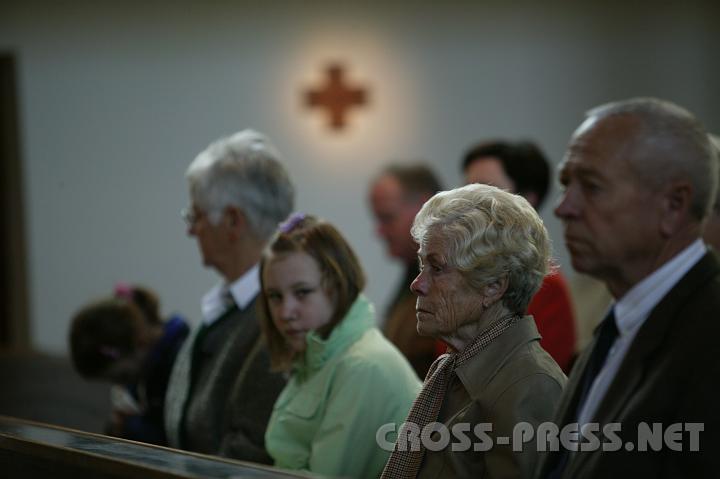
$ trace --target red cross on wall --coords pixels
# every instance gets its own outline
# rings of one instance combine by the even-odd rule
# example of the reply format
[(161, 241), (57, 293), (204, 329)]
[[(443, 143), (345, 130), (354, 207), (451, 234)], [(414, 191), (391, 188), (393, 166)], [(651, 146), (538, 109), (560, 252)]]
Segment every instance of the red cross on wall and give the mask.
[(311, 108), (322, 108), (327, 112), (330, 129), (341, 131), (346, 125), (346, 116), (351, 108), (365, 105), (368, 101), (368, 93), (364, 88), (348, 86), (345, 81), (345, 75), (343, 66), (337, 63), (332, 63), (326, 69), (327, 80), (319, 89), (311, 89), (305, 93), (305, 104)]

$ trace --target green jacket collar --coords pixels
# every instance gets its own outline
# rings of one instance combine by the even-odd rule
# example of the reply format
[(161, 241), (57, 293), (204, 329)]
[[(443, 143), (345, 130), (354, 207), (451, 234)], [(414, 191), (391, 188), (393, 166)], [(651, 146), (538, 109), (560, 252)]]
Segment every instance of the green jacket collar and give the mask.
[(345, 317), (335, 326), (328, 338), (324, 339), (314, 331), (307, 334), (306, 339), (307, 347), (303, 358), (297, 361), (294, 368), (299, 375), (309, 374), (319, 369), (331, 358), (343, 351), (353, 343), (369, 329), (375, 326), (374, 307), (363, 294), (360, 294), (349, 310)]

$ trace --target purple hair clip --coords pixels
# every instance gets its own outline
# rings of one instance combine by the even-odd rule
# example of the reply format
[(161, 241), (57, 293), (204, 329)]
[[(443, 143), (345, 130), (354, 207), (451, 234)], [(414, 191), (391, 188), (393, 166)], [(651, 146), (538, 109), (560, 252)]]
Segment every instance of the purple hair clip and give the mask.
[(284, 234), (290, 233), (300, 222), (306, 218), (306, 214), (299, 212), (295, 212), (290, 215), (287, 220), (279, 225), (279, 231)]
[(99, 347), (99, 352), (104, 356), (110, 359), (116, 360), (120, 357), (120, 353), (118, 349), (113, 347), (103, 345)]
[(123, 299), (127, 301), (133, 301), (133, 290), (132, 286), (127, 283), (120, 282), (115, 285), (114, 292), (116, 298)]

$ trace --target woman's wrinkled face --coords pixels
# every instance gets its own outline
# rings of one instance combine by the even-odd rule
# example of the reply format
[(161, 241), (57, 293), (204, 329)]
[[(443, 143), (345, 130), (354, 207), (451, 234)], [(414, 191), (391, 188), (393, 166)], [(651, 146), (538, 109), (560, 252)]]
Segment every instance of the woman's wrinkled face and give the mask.
[(411, 285), (411, 290), (417, 295), (416, 312), (418, 334), (425, 336), (438, 337), (452, 335), (462, 326), (474, 321), (479, 317), (483, 310), (482, 304), (483, 298), (482, 292), (471, 288), (459, 270), (448, 263), (447, 256), (449, 249), (441, 234), (429, 232), (418, 250), (420, 272)]
[(273, 323), (295, 352), (303, 352), (306, 348), (306, 338), (307, 333), (329, 324), (335, 312), (335, 304), (323, 285), (322, 274), (314, 258), (302, 251), (271, 256), (263, 267), (263, 293), (266, 297)]

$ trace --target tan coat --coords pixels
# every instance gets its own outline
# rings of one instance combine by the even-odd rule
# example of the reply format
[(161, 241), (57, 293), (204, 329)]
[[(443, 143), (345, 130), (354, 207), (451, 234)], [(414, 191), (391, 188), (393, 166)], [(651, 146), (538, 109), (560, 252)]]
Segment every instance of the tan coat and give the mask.
[[(493, 440), (494, 446), (487, 452), (473, 451), (453, 452), (450, 446), (440, 451), (427, 451), (417, 478), (520, 478), (531, 477), (537, 462), (537, 453), (533, 442), (526, 445), (521, 453), (512, 450), (513, 429), (517, 423), (528, 422), (534, 426), (552, 419), (566, 381), (566, 377), (552, 358), (539, 345), (539, 336), (532, 316), (525, 316), (495, 340), (485, 349), (459, 367), (445, 397), (438, 420), (450, 430), (458, 423), (469, 423), (471, 430), (479, 423), (490, 423), (493, 431), (488, 434)], [(495, 440), (499, 436), (510, 437), (510, 444), (498, 445)], [(473, 443), (480, 442), (471, 431), (467, 436)]]

